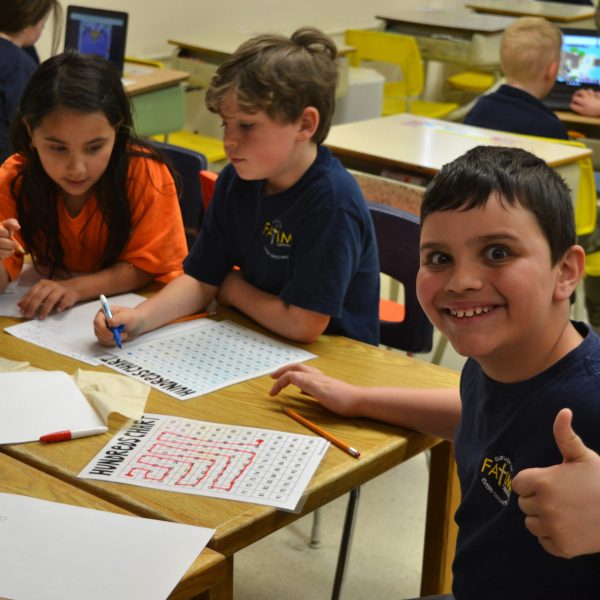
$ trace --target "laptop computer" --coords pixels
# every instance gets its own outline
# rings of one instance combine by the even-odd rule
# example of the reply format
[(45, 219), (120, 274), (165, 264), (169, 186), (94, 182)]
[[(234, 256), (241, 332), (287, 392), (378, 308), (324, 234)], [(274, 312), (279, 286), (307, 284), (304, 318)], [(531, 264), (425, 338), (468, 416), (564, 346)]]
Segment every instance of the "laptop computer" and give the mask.
[(577, 29), (562, 29), (563, 35), (560, 66), (556, 81), (550, 92), (543, 101), (545, 105), (554, 110), (568, 110), (573, 93), (582, 88), (591, 88), (600, 91), (600, 38), (595, 30)]
[(82, 54), (94, 54), (106, 59), (115, 65), (122, 77), (124, 64), (128, 19), (128, 13), (102, 9), (69, 5), (67, 11), (64, 48), (74, 50)]

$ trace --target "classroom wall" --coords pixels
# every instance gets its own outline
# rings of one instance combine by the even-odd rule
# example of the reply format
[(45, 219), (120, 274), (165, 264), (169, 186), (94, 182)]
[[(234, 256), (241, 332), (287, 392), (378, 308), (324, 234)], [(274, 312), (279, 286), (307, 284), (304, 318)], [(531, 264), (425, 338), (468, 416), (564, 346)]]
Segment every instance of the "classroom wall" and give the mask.
[[(173, 47), (167, 44), (167, 38), (177, 38), (196, 37), (207, 31), (237, 31), (255, 33), (266, 31), (278, 31), (288, 34), (300, 25), (315, 25), (330, 33), (340, 32), (349, 27), (363, 27), (374, 26), (380, 22), (373, 17), (379, 12), (397, 11), (415, 7), (413, 0), (293, 0), (87, 0), (75, 0), (72, 4), (125, 11), (129, 13), (129, 29), (126, 55), (144, 58), (163, 58), (171, 54)], [(432, 10), (461, 5), (465, 0), (423, 0), (419, 5), (420, 9)], [(51, 37), (48, 27), (37, 45), (41, 58), (45, 59), (50, 55)], [(68, 1), (62, 0), (65, 11)], [(61, 38), (59, 49), (63, 50)]]

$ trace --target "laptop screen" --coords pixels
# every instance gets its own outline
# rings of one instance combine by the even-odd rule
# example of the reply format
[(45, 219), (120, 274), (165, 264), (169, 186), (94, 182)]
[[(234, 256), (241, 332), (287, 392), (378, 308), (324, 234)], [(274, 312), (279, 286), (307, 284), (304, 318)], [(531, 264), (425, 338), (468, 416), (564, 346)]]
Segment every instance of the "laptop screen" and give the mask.
[(557, 83), (565, 85), (578, 87), (585, 86), (600, 86), (600, 39), (593, 30), (563, 30), (563, 38), (559, 71), (557, 77)]
[(102, 9), (74, 6), (70, 5), (67, 9), (67, 19), (65, 31), (65, 50), (71, 49), (83, 54), (94, 54), (113, 62), (122, 76), (124, 63), (128, 17), (127, 13)]

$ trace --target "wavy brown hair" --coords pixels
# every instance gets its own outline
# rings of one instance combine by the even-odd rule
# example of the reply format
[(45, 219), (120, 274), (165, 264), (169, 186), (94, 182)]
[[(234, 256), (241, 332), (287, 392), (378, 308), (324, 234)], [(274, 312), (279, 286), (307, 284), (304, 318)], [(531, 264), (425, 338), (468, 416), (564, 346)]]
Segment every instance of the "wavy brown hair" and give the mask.
[(241, 109), (249, 113), (264, 111), (272, 118), (287, 122), (296, 122), (308, 106), (315, 107), (319, 113), (319, 125), (313, 137), (314, 143), (321, 144), (327, 136), (335, 108), (335, 94), (338, 76), (337, 49), (332, 39), (317, 29), (305, 26), (292, 34), (291, 38), (275, 34), (260, 35), (243, 43), (232, 56), (219, 66), (206, 93), (206, 105), (211, 112), (220, 113), (225, 97), (230, 91), (234, 92)]

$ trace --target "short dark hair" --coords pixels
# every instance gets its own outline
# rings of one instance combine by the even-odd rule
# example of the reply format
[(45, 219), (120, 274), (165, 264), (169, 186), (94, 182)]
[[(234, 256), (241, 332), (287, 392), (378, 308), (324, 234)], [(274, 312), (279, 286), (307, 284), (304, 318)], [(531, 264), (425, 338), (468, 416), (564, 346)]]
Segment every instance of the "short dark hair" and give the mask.
[(206, 105), (211, 112), (220, 113), (225, 98), (230, 91), (234, 92), (241, 109), (250, 113), (264, 111), (273, 119), (293, 122), (300, 118), (304, 109), (311, 106), (319, 111), (319, 125), (312, 139), (318, 144), (322, 143), (328, 134), (335, 107), (335, 94), (339, 69), (336, 62), (337, 48), (331, 38), (315, 28), (306, 27), (297, 30), (290, 38), (275, 34), (260, 35), (245, 42), (217, 70), (206, 93)]
[(485, 205), (491, 195), (497, 195), (501, 201), (514, 205), (518, 204), (532, 212), (549, 244), (552, 264), (555, 265), (577, 240), (573, 205), (569, 188), (561, 177), (541, 159), (523, 149), (491, 146), (478, 146), (443, 167), (427, 187), (421, 207), (421, 224), (432, 213), (440, 211), (465, 211)]
[(51, 12), (53, 13), (54, 28), (53, 33), (52, 53), (56, 52), (61, 29), (62, 13), (62, 8), (59, 0), (3, 0), (0, 3), (0, 32), (11, 34), (17, 33), (28, 27), (36, 25), (47, 15)]

